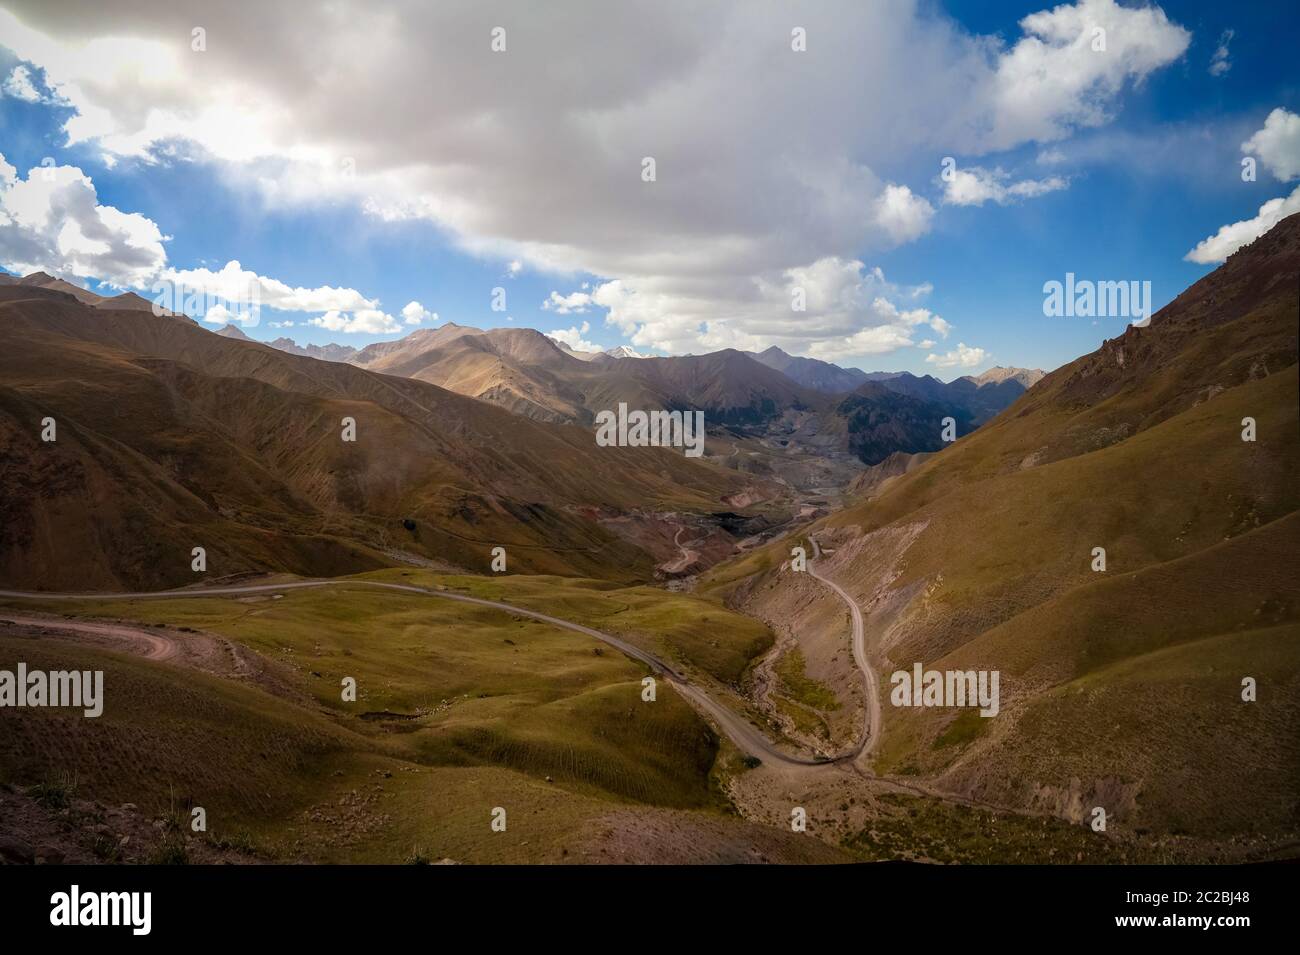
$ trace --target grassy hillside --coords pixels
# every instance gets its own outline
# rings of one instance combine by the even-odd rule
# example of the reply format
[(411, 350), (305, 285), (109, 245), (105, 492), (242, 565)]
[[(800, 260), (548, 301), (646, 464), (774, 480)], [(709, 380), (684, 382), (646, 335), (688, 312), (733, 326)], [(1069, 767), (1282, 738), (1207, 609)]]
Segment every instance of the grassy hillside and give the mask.
[[(250, 833), (258, 846), (279, 856), (400, 862), (414, 849), (469, 861), (562, 861), (601, 832), (592, 820), (629, 809), (658, 807), (704, 814), (721, 825), (702, 852), (745, 841), (747, 828), (729, 817), (712, 779), (718, 740), (692, 710), (661, 682), (655, 703), (641, 701), (643, 666), (588, 638), (494, 610), (400, 593), (332, 589), (288, 591), (281, 596), (59, 604), (60, 613), (166, 624), (165, 633), (184, 641), (195, 631), (223, 635), (252, 650), (283, 678), (289, 691), (276, 698), (262, 686), (46, 636), (35, 639), (0, 629), (0, 666), (104, 668), (105, 715), (92, 721), (57, 710), (7, 711), (0, 753), (0, 781), (24, 784), (75, 778), (81, 795), (161, 812), (173, 803), (203, 805), (220, 833)], [(604, 625), (617, 618), (624, 633), (671, 652), (685, 667), (727, 678), (765, 646), (763, 627), (695, 598), (674, 594), (663, 608), (652, 605), (650, 592), (598, 582), (516, 578), (483, 580), (389, 570), (369, 577), (475, 591)], [(508, 808), (508, 834), (493, 834), (487, 824), (492, 806)], [(342, 702), (339, 683), (345, 675), (358, 680), (358, 702)], [(8, 613), (30, 612), (38, 603), (14, 601)]]
[[(1300, 747), (1293, 729), (1300, 710), (1300, 588), (1293, 570), (1300, 558), (1300, 424), (1296, 345), (1300, 308), (1300, 217), (1291, 217), (1155, 315), (1148, 328), (1131, 328), (1096, 351), (1047, 376), (996, 420), (875, 490), (873, 496), (812, 527), (833, 550), (823, 565), (864, 607), (873, 661), (885, 679), (895, 669), (999, 669), (1003, 712), (990, 720), (949, 708), (903, 709), (884, 701), (884, 732), (875, 767), (882, 772), (929, 777), (942, 787), (994, 802), (1047, 810), (1079, 822), (1099, 804), (1125, 832), (1282, 840), (1300, 826)], [(742, 606), (801, 612), (792, 575), (776, 571), (793, 541), (787, 540), (707, 573), (702, 590)], [(1241, 681), (1249, 675), (1259, 682), (1259, 702), (1241, 701)], [(1243, 418), (1257, 422), (1257, 441), (1242, 441)], [(1096, 547), (1106, 549), (1106, 571), (1091, 569)]]

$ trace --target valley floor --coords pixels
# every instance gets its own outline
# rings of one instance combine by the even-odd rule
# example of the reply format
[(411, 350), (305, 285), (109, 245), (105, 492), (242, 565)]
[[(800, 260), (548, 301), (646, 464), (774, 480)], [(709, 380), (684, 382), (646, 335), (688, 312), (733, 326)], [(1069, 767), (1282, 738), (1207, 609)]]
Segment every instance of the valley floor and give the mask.
[[(918, 778), (875, 775), (871, 762), (882, 719), (861, 615), (849, 594), (818, 572), (818, 545), (810, 540), (814, 583), (842, 603), (825, 621), (826, 639), (854, 660), (859, 692), (827, 739), (782, 716), (777, 699), (755, 699), (754, 663), (780, 651), (762, 624), (694, 595), (563, 578), (449, 576), (426, 571), (389, 571), (326, 582), (279, 579), (164, 594), (49, 598), (0, 593), (0, 664), (105, 670), (105, 716), (91, 721), (46, 710), (5, 711), (6, 743), (0, 747), (1, 851), (14, 859), (121, 861), (812, 862), (895, 859), (947, 862), (1117, 862), (1260, 858), (1280, 851), (1277, 845), (1098, 833), (1056, 816), (989, 804)], [(819, 682), (782, 664), (770, 676), (783, 694), (826, 704)], [(195, 805), (204, 807), (210, 828), (196, 835), (186, 824)], [(340, 683), (356, 679), (356, 702), (341, 700)], [(646, 678), (657, 679), (654, 703), (646, 701)], [(791, 826), (796, 809), (806, 812), (806, 828)], [(491, 825), (501, 809), (506, 828)]]

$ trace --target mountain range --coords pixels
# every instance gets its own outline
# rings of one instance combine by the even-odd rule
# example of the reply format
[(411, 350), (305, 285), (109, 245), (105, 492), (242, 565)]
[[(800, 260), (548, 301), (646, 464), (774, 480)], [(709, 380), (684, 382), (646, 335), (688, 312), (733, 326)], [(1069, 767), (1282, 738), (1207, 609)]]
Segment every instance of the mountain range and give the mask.
[(539, 332), (524, 328), (478, 329), (449, 322), (435, 329), (419, 329), (398, 340), (377, 343), (355, 352), (337, 345), (299, 347), (288, 339), (278, 339), (271, 345), (294, 354), (347, 362), (371, 370), (426, 381), (539, 420), (589, 426), (597, 412), (625, 403), (632, 408), (703, 411), (711, 429), (738, 429), (769, 438), (774, 428), (789, 434), (789, 414), (818, 417), (812, 425), (803, 420), (795, 432), (839, 436), (837, 445), (870, 466), (894, 451), (936, 451), (942, 446), (940, 421), (951, 415), (961, 434), (993, 417), (1043, 376), (1041, 371), (998, 367), (978, 377), (965, 376), (950, 383), (906, 373), (868, 373), (813, 359), (792, 357), (775, 346), (759, 354), (728, 349), (700, 356), (642, 357), (624, 345), (601, 353), (580, 353)]
[[(964, 434), (1020, 394), (1037, 373), (1010, 371), (986, 381), (867, 375), (771, 349), (757, 356), (730, 349), (700, 356), (640, 357), (627, 348), (582, 357), (540, 332), (525, 328), (480, 329), (448, 323), (362, 348), (255, 342), (235, 324), (211, 331), (184, 316), (154, 314), (150, 303), (133, 292), (105, 298), (43, 273), (0, 281), (0, 334), (10, 345), (0, 370), (3, 448), (16, 464), (6, 469), (4, 490), (39, 486), (34, 493), (5, 495), (8, 529), (0, 569), (54, 587), (71, 551), (89, 555), (90, 577), (105, 586), (186, 580), (186, 564), (163, 559), (162, 552), (188, 553), (204, 537), (210, 557), (232, 574), (258, 568), (331, 575), (411, 558), (471, 566), (496, 545), (515, 547), (514, 569), (581, 571), (618, 567), (627, 578), (646, 578), (677, 549), (650, 528), (656, 512), (730, 513), (739, 500), (772, 513), (756, 526), (750, 517), (720, 519), (728, 527), (761, 527), (779, 519), (783, 485), (818, 487), (828, 478), (805, 460), (837, 453), (872, 465), (892, 454), (941, 450), (941, 421), (950, 415)], [(647, 410), (704, 411), (721, 467), (685, 460), (677, 450), (596, 448), (589, 431), (596, 412), (622, 405)], [(347, 415), (362, 423), (363, 439), (382, 444), (365, 454), (329, 435)], [(26, 424), (50, 416), (61, 424), (58, 444), (45, 448)], [(75, 504), (91, 492), (107, 503), (92, 534)], [(805, 385), (816, 373), (858, 383), (845, 395)], [(59, 368), (61, 384), (21, 368)]]
[[(419, 380), (284, 353), (266, 345), (213, 333), (188, 320), (85, 302), (60, 289), (14, 283), (0, 286), (0, 453), (3, 457), (0, 578), (45, 589), (174, 585), (189, 581), (191, 548), (204, 546), (214, 575), (278, 569), (308, 575), (334, 575), (410, 560), (485, 567), (492, 547), (506, 546), (512, 571), (557, 572), (648, 579), (663, 555), (620, 533), (628, 517), (645, 511), (728, 512), (735, 495), (762, 502), (773, 495), (749, 476), (697, 462), (670, 448), (597, 448), (589, 431), (537, 421)], [(345, 417), (356, 421), (356, 442), (341, 440)], [(56, 422), (57, 440), (42, 441), (42, 421)]]

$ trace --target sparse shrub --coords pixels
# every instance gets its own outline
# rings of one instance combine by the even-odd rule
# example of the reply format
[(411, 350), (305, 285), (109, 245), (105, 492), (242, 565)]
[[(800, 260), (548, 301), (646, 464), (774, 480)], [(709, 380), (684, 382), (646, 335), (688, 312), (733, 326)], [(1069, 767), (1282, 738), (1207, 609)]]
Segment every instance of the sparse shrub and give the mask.
[(69, 808), (77, 787), (76, 775), (64, 772), (52, 779), (47, 780), (34, 786), (28, 793), (37, 803), (47, 810), (51, 811)]
[(419, 847), (414, 847), (411, 853), (404, 862), (409, 865), (431, 865), (431, 859), (424, 854), (423, 850)]
[(121, 862), (121, 847), (117, 839), (110, 833), (97, 833), (92, 840), (89, 847), (94, 856), (102, 862), (109, 864)]
[(150, 853), (146, 861), (149, 865), (189, 865), (188, 847), (183, 837), (173, 836), (166, 836)]
[(218, 849), (232, 851), (247, 855), (263, 855), (263, 851), (256, 843), (250, 832), (240, 831), (220, 837), (210, 837), (209, 841), (212, 846)]

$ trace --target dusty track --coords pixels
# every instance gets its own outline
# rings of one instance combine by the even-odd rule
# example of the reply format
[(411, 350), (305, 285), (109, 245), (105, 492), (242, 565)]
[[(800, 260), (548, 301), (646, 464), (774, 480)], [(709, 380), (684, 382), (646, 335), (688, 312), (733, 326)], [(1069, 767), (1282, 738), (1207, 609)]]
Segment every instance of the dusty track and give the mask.
[[(853, 627), (854, 657), (867, 683), (869, 701), (863, 737), (853, 751), (833, 759), (795, 755), (780, 748), (757, 727), (689, 682), (684, 675), (652, 654), (620, 638), (586, 626), (507, 603), (410, 585), (375, 581), (335, 580), (298, 581), (275, 584), (218, 586), (193, 589), (127, 593), (50, 593), (0, 590), (0, 598), (52, 601), (191, 598), (282, 592), (290, 590), (327, 587), (383, 589), (475, 605), (523, 616), (600, 640), (645, 665), (671, 685), (741, 750), (799, 773), (851, 772), (884, 788), (970, 806), (1035, 815), (1048, 815), (994, 804), (935, 789), (919, 783), (877, 776), (858, 764), (861, 756), (870, 753), (876, 742), (881, 717), (875, 675), (866, 659), (862, 614), (855, 601), (838, 585), (813, 571), (813, 576), (836, 592), (849, 606)], [(20, 617), (0, 611), (0, 620), (31, 621), (37, 626), (85, 634), (106, 633), (145, 647), (148, 660), (174, 661), (190, 642), (164, 632), (155, 632), (123, 625), (50, 618)], [(234, 647), (231, 643), (209, 635), (198, 635)], [(814, 560), (820, 555), (820, 548), (814, 540)]]
[(219, 636), (197, 631), (178, 631), (112, 621), (69, 619), (64, 617), (19, 615), (0, 611), (0, 635), (11, 626), (42, 638), (48, 637), (114, 651), (124, 651), (150, 661), (186, 667), (225, 678), (251, 683), (276, 696), (301, 702), (306, 698), (277, 667), (243, 646)]
[(0, 597), (49, 601), (88, 600), (192, 598), (278, 592), (299, 589), (329, 587), (385, 589), (486, 607), (530, 618), (597, 639), (646, 665), (713, 721), (723, 733), (745, 752), (791, 765), (808, 766), (823, 764), (826, 760), (795, 755), (781, 750), (756, 727), (688, 681), (684, 675), (654, 655), (620, 638), (583, 625), (506, 603), (409, 585), (374, 581), (339, 581), (319, 580), (277, 584), (225, 586), (152, 592), (62, 594), (0, 590)]
[(120, 624), (70, 620), (64, 618), (19, 616), (5, 614), (0, 617), (0, 627), (8, 624), (50, 631), (56, 636), (65, 635), (83, 638), (85, 642), (116, 649), (125, 649), (146, 659), (159, 662), (174, 660), (182, 656), (183, 650), (179, 642), (173, 635)]
[(679, 526), (673, 541), (679, 552), (679, 556), (673, 560), (661, 566), (664, 571), (671, 574), (681, 573), (691, 566), (699, 557), (699, 552), (690, 549), (690, 545), (703, 542), (701, 541), (689, 541), (684, 544), (680, 541), (681, 534), (688, 529), (684, 526)]
[(852, 629), (852, 650), (855, 662), (862, 675), (864, 683), (865, 711), (863, 731), (856, 748), (850, 753), (836, 761), (855, 761), (863, 755), (869, 755), (875, 748), (881, 723), (881, 712), (876, 675), (867, 658), (863, 617), (857, 602), (840, 586), (816, 571), (815, 562), (821, 555), (820, 546), (816, 538), (810, 538), (814, 549), (813, 560), (808, 566), (809, 573), (839, 596), (849, 609)]

